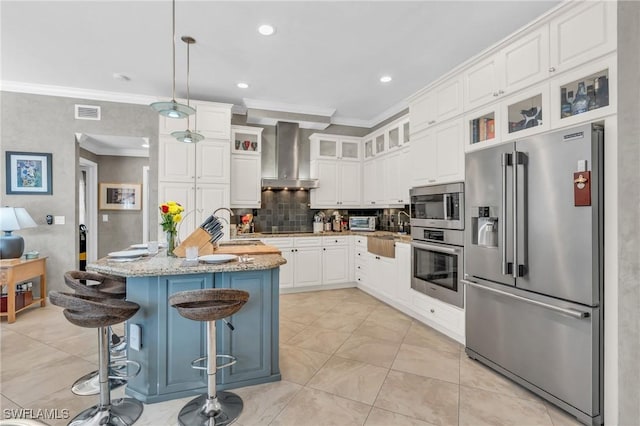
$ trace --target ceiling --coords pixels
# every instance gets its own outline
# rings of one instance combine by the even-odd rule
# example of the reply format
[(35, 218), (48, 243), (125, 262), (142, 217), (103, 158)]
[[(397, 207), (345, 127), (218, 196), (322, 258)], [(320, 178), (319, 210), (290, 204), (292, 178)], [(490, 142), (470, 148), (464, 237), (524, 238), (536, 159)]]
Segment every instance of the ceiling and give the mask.
[[(282, 2), (260, 1), (176, 1), (177, 67), (177, 97), (186, 97), (186, 46), (178, 37), (189, 34), (198, 41), (191, 48), (191, 98), (233, 104), (243, 109), (246, 99), (279, 105), (279, 109), (300, 112), (334, 111), (331, 122), (369, 127), (406, 107), (406, 98), (453, 68), (557, 5), (559, 1), (356, 1), (293, 1)], [(3, 88), (18, 87), (22, 84), (71, 87), (85, 90), (124, 93), (149, 97), (170, 97), (172, 88), (171, 25), (171, 1), (5, 1), (0, 2), (1, 74)], [(260, 36), (255, 29), (264, 22), (276, 26), (276, 33), (269, 37)], [(114, 72), (129, 76), (129, 81), (114, 79)], [(385, 85), (378, 80), (384, 74), (394, 79)], [(250, 84), (249, 89), (236, 88), (240, 81)]]

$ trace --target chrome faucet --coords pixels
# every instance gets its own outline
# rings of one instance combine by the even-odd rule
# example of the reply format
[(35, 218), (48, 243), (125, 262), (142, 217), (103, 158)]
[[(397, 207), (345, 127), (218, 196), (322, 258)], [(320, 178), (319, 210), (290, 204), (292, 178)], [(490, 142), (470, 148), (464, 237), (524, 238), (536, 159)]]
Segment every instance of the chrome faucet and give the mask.
[(221, 216), (217, 216), (216, 213), (220, 210), (225, 210), (229, 212), (231, 217), (235, 215), (233, 211), (230, 209), (225, 207), (221, 207), (214, 210), (214, 211), (212, 215), (215, 217), (224, 221), (228, 224), (231, 223), (226, 218)]
[(401, 214), (404, 214), (409, 220), (411, 219), (410, 215), (405, 212), (406, 211), (400, 210), (398, 213), (398, 224), (400, 224), (401, 223), (400, 218)]

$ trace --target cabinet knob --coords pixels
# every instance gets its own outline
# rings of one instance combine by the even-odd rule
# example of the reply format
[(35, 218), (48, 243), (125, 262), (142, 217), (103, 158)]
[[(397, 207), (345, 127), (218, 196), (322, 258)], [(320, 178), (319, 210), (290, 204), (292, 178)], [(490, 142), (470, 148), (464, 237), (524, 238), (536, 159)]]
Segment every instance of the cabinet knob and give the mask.
[(436, 120), (432, 120), (430, 121), (426, 124), (431, 125), (436, 123)]
[(335, 240), (335, 243), (338, 243), (338, 240)]
[(435, 313), (435, 311), (433, 308), (431, 309), (430, 310), (431, 313)]
[(376, 202), (375, 201), (371, 201), (371, 204), (375, 204)]
[(499, 96), (498, 92), (493, 92), (493, 97), (498, 97)]
[(555, 72), (556, 70), (556, 68), (554, 67), (550, 67), (549, 70), (549, 72)]
[(500, 95), (504, 94), (505, 92), (503, 90), (499, 90), (498, 93)]
[(429, 179), (428, 182), (431, 183), (436, 182), (436, 180), (434, 179)]
[(326, 248), (323, 248), (323, 251), (326, 251)]

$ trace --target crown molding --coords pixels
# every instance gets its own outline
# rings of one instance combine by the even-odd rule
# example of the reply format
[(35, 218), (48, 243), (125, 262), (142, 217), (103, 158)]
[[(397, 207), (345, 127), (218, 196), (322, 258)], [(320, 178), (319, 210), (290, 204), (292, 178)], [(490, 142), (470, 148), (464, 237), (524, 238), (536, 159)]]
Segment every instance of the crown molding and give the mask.
[(408, 104), (407, 100), (403, 100), (384, 111), (373, 118), (369, 120), (346, 118), (348, 117), (332, 117), (331, 124), (359, 127), (371, 129), (380, 123), (408, 108)]
[(158, 101), (159, 98), (150, 96), (133, 94), (118, 92), (112, 92), (95, 90), (60, 86), (45, 85), (4, 80), (0, 82), (0, 90), (10, 92), (27, 93), (41, 95), (86, 99), (95, 100), (136, 104), (148, 104)]
[(275, 102), (243, 98), (244, 105), (248, 109), (266, 110), (282, 112), (295, 113), (310, 115), (314, 115), (330, 117), (335, 113), (336, 109), (334, 108), (329, 108), (299, 105)]

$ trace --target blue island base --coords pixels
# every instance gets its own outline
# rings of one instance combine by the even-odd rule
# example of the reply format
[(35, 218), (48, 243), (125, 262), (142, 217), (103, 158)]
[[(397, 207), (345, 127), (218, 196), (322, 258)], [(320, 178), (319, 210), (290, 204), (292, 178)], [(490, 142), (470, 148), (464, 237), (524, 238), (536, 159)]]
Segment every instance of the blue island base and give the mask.
[(218, 354), (234, 355), (238, 363), (217, 371), (217, 390), (224, 390), (281, 380), (279, 365), (279, 268), (265, 270), (137, 277), (127, 277), (127, 299), (140, 305), (140, 310), (128, 322), (129, 329), (137, 326), (141, 329), (140, 348), (132, 347), (130, 340), (131, 332), (127, 333), (128, 345), (128, 359), (141, 364), (140, 374), (129, 380), (125, 393), (145, 403), (154, 403), (206, 393), (206, 375), (204, 371), (191, 368), (191, 361), (206, 355), (206, 323), (189, 320), (179, 315), (177, 311), (168, 304), (168, 296), (180, 291), (208, 288), (227, 288), (244, 290), (250, 293), (249, 300), (240, 311), (227, 319), (234, 327), (233, 331), (222, 321), (217, 322), (216, 345)]

